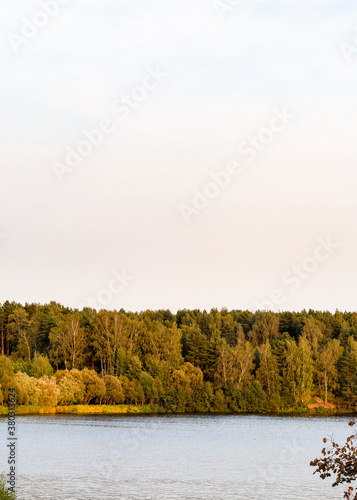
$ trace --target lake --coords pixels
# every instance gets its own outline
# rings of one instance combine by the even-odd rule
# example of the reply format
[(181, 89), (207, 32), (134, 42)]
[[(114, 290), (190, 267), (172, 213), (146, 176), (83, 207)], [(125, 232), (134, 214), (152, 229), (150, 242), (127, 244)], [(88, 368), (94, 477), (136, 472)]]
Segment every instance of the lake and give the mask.
[[(294, 417), (243, 415), (186, 415), (142, 416), (58, 416), (29, 416), (17, 417), (17, 468), (18, 474), (17, 489), (19, 500), (254, 500), (262, 498), (266, 500), (334, 500), (343, 498), (342, 488), (331, 488), (330, 483), (312, 475), (313, 469), (308, 463), (318, 455), (323, 446), (322, 437), (334, 434), (341, 442), (352, 432), (347, 423), (350, 417)], [(6, 470), (6, 419), (1, 418), (1, 470)]]

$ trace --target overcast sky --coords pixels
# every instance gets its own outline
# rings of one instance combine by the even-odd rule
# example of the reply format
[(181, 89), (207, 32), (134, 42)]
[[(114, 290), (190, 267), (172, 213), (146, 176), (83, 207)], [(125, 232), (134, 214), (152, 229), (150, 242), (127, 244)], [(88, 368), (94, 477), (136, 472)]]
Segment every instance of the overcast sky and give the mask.
[(245, 0), (240, 4), (235, 0), (13, 0), (0, 5), (1, 33), (0, 41), (1, 73), (0, 300), (47, 303), (53, 299), (71, 307), (91, 306), (131, 310), (197, 308), (297, 310), (303, 309), (356, 310), (357, 240), (356, 232), (357, 200), (356, 192), (357, 32), (357, 4), (349, 0)]

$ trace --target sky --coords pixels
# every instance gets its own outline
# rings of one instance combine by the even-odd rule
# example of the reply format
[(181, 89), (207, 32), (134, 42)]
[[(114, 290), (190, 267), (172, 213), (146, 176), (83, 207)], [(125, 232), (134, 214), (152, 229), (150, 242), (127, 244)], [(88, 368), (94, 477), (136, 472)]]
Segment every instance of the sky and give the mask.
[(41, 0), (13, 0), (0, 5), (1, 110), (0, 171), (0, 301), (48, 303), (53, 300), (73, 308), (89, 307), (138, 311), (149, 309), (260, 309), (277, 311), (310, 309), (356, 311), (355, 282), (357, 271), (356, 198), (357, 4), (348, 0)]

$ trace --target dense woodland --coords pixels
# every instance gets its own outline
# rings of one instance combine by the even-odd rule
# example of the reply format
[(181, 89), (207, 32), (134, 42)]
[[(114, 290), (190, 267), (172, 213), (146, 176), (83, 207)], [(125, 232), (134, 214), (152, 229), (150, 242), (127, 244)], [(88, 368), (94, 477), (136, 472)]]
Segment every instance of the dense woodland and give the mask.
[(81, 311), (70, 309), (54, 302), (44, 305), (6, 302), (0, 306), (0, 404), (6, 404), (8, 387), (15, 387), (19, 404), (48, 406), (82, 404), (115, 404), (156, 405), (165, 411), (192, 412), (305, 410), (312, 395), (320, 396), (324, 401), (351, 409), (357, 405), (357, 313), (337, 313), (309, 311), (280, 313), (218, 310), (214, 309), (209, 312), (196, 310), (181, 310), (174, 314), (167, 310), (139, 312), (111, 311), (86, 308)]

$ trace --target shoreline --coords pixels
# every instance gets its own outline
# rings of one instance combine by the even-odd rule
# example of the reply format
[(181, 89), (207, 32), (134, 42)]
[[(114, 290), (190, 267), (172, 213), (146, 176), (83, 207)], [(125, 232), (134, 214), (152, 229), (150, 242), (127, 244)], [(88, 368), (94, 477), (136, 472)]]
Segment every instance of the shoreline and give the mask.
[[(249, 414), (254, 415), (279, 416), (340, 416), (357, 414), (355, 409), (338, 408), (330, 409), (321, 408), (301, 410), (293, 409), (289, 410), (253, 412), (235, 412), (231, 411), (223, 412), (207, 412), (203, 413), (195, 412), (178, 412), (168, 411), (158, 406), (142, 405), (144, 406), (126, 405), (76, 405), (49, 407), (31, 406), (26, 406), (20, 405), (16, 407), (16, 415), (20, 416), (31, 415), (127, 415), (155, 415), (159, 414), (172, 415), (193, 415), (197, 414), (204, 415), (245, 415)], [(8, 406), (0, 406), (0, 416), (8, 416)]]

